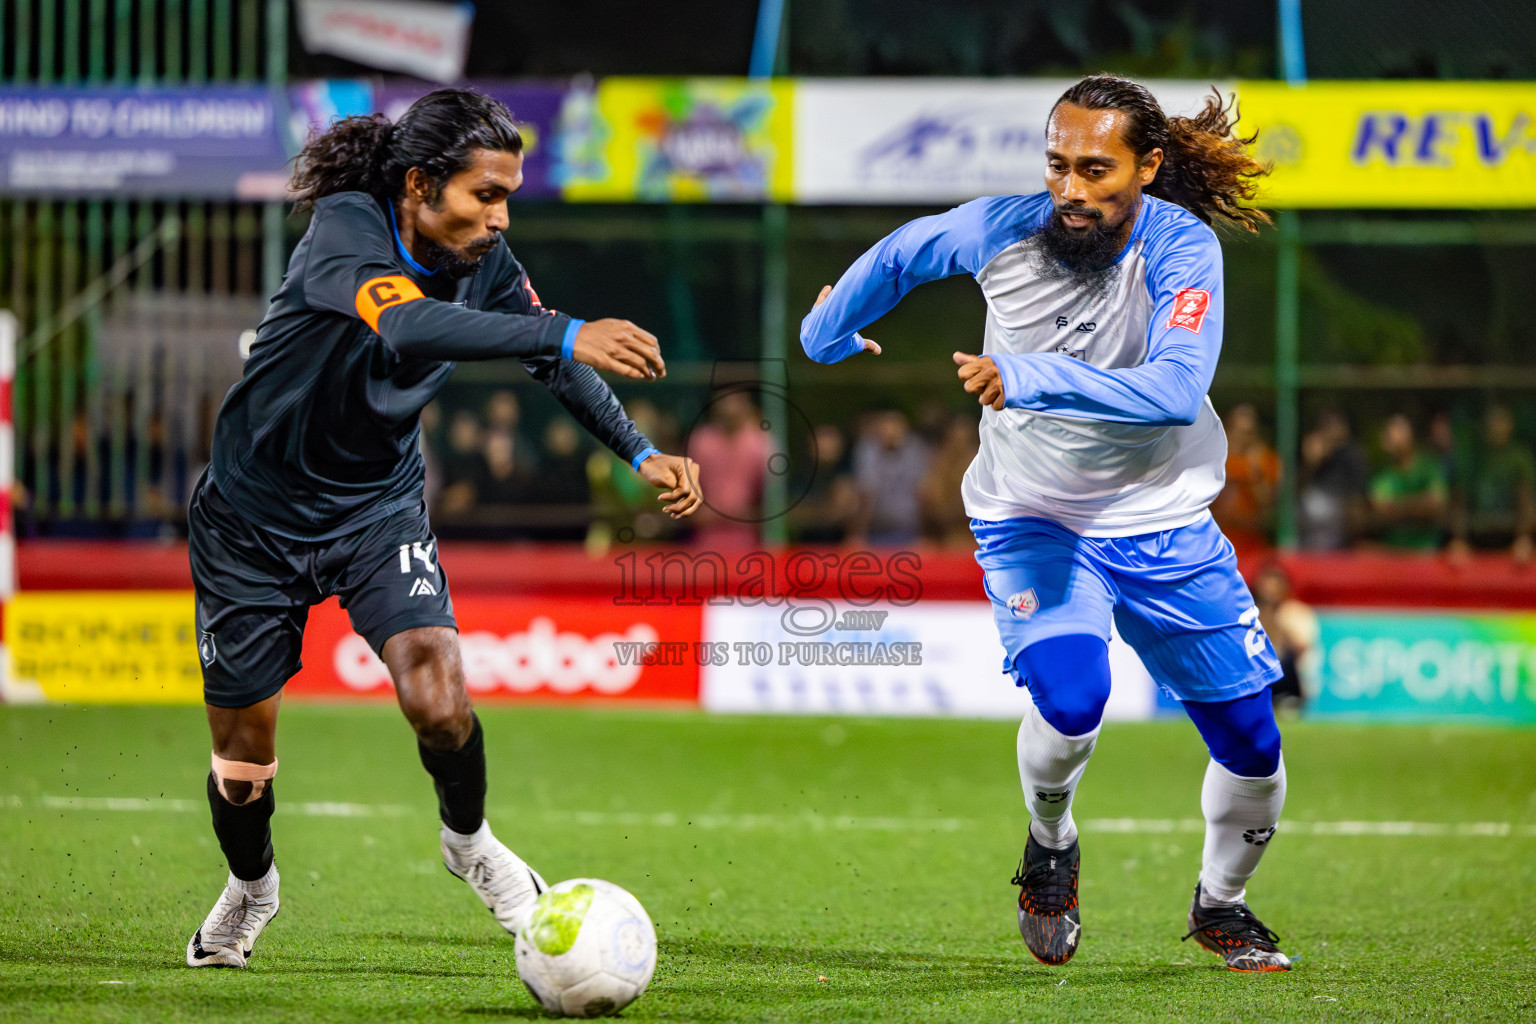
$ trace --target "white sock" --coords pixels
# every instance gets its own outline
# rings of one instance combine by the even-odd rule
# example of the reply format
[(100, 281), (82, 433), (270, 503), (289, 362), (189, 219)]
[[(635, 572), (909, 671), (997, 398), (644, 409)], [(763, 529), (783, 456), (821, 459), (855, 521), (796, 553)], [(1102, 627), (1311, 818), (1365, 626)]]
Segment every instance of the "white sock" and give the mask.
[(231, 873), (228, 879), (229, 887), (245, 894), (258, 901), (269, 899), (277, 890), (279, 878), (274, 860), (265, 874), (260, 879), (249, 881), (239, 879)]
[(1067, 849), (1079, 835), (1071, 814), (1072, 797), (1096, 742), (1100, 729), (1075, 737), (1065, 736), (1046, 721), (1032, 703), (1020, 726), (1017, 744), (1019, 770), (1026, 803), (1031, 819), (1030, 830), (1037, 842), (1051, 849)]
[(467, 835), (456, 832), (446, 826), (441, 827), (441, 835), (444, 843), (456, 852), (461, 853), (468, 853), (475, 850), (492, 837), (488, 821), (484, 818), (476, 832)]
[(1210, 762), (1204, 780), (1201, 802), (1206, 828), (1200, 879), (1203, 905), (1212, 906), (1241, 902), (1245, 897), (1245, 885), (1256, 869), (1279, 820), (1286, 793), (1286, 773), (1282, 757), (1275, 773), (1265, 778), (1248, 778), (1237, 776), (1214, 760)]

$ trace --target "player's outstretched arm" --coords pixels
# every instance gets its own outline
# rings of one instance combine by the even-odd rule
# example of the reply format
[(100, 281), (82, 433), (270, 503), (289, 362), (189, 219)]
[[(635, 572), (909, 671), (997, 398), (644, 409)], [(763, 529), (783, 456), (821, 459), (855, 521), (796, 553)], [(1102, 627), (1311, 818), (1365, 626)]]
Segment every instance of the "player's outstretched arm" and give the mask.
[(622, 459), (638, 469), (638, 461), (657, 451), (638, 430), (607, 383), (591, 366), (560, 357), (547, 356), (522, 361), (529, 374), (548, 389), (552, 394), (590, 434)]
[(908, 222), (865, 253), (842, 275), (835, 287), (824, 287), (811, 311), (802, 322), (801, 343), (808, 356), (821, 363), (835, 363), (863, 351), (879, 352), (879, 346), (872, 347), (857, 332), (893, 308), (906, 293), (919, 284), (965, 272), (975, 274), (1002, 248), (1012, 241), (1014, 198), (976, 200), (948, 212)]
[(648, 482), (664, 492), (658, 496), (658, 501), (666, 502), (662, 510), (676, 520), (694, 514), (703, 503), (702, 492), (699, 485), (699, 469), (694, 461), (684, 456), (667, 455), (658, 452), (641, 461), (636, 471)]

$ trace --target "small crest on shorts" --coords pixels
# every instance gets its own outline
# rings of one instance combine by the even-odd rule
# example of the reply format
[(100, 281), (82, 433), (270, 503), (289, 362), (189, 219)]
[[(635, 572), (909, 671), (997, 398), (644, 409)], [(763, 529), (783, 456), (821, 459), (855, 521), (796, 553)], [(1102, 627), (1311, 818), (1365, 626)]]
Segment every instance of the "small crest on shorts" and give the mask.
[(199, 656), (204, 666), (211, 666), (216, 659), (217, 654), (214, 634), (205, 631), (201, 633), (198, 645)]
[(1039, 609), (1039, 602), (1036, 594), (1032, 587), (1023, 591), (1013, 594), (1007, 599), (1006, 606), (1013, 614), (1027, 620)]
[(409, 596), (413, 597), (420, 596), (436, 596), (437, 592), (430, 582), (425, 578), (417, 578), (411, 588)]

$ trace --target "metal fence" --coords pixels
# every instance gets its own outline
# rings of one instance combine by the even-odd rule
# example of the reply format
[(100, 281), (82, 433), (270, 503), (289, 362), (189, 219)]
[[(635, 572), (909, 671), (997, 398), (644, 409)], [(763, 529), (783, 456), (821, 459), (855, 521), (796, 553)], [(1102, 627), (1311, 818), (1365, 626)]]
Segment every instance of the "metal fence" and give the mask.
[[(119, 199), (67, 201), (12, 199), (0, 203), (0, 306), (14, 311), (21, 325), (15, 398), (20, 524), (25, 531), (155, 532), (183, 508), (190, 471), (205, 456), (212, 409), (239, 372), (234, 339), (260, 317), (262, 294), (276, 285), (285, 258), (280, 204)], [(286, 73), (287, 3), (282, 0), (0, 0), (0, 80), (13, 84), (150, 84), (282, 81)]]

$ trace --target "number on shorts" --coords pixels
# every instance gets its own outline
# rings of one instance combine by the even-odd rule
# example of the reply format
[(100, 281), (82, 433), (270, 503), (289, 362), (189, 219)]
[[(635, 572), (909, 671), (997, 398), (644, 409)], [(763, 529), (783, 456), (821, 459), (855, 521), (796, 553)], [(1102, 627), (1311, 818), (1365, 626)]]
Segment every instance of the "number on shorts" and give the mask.
[(1259, 620), (1259, 610), (1255, 607), (1251, 607), (1239, 616), (1239, 623), (1249, 627), (1244, 640), (1246, 650), (1249, 657), (1256, 657), (1265, 650), (1265, 641), (1263, 627)]

